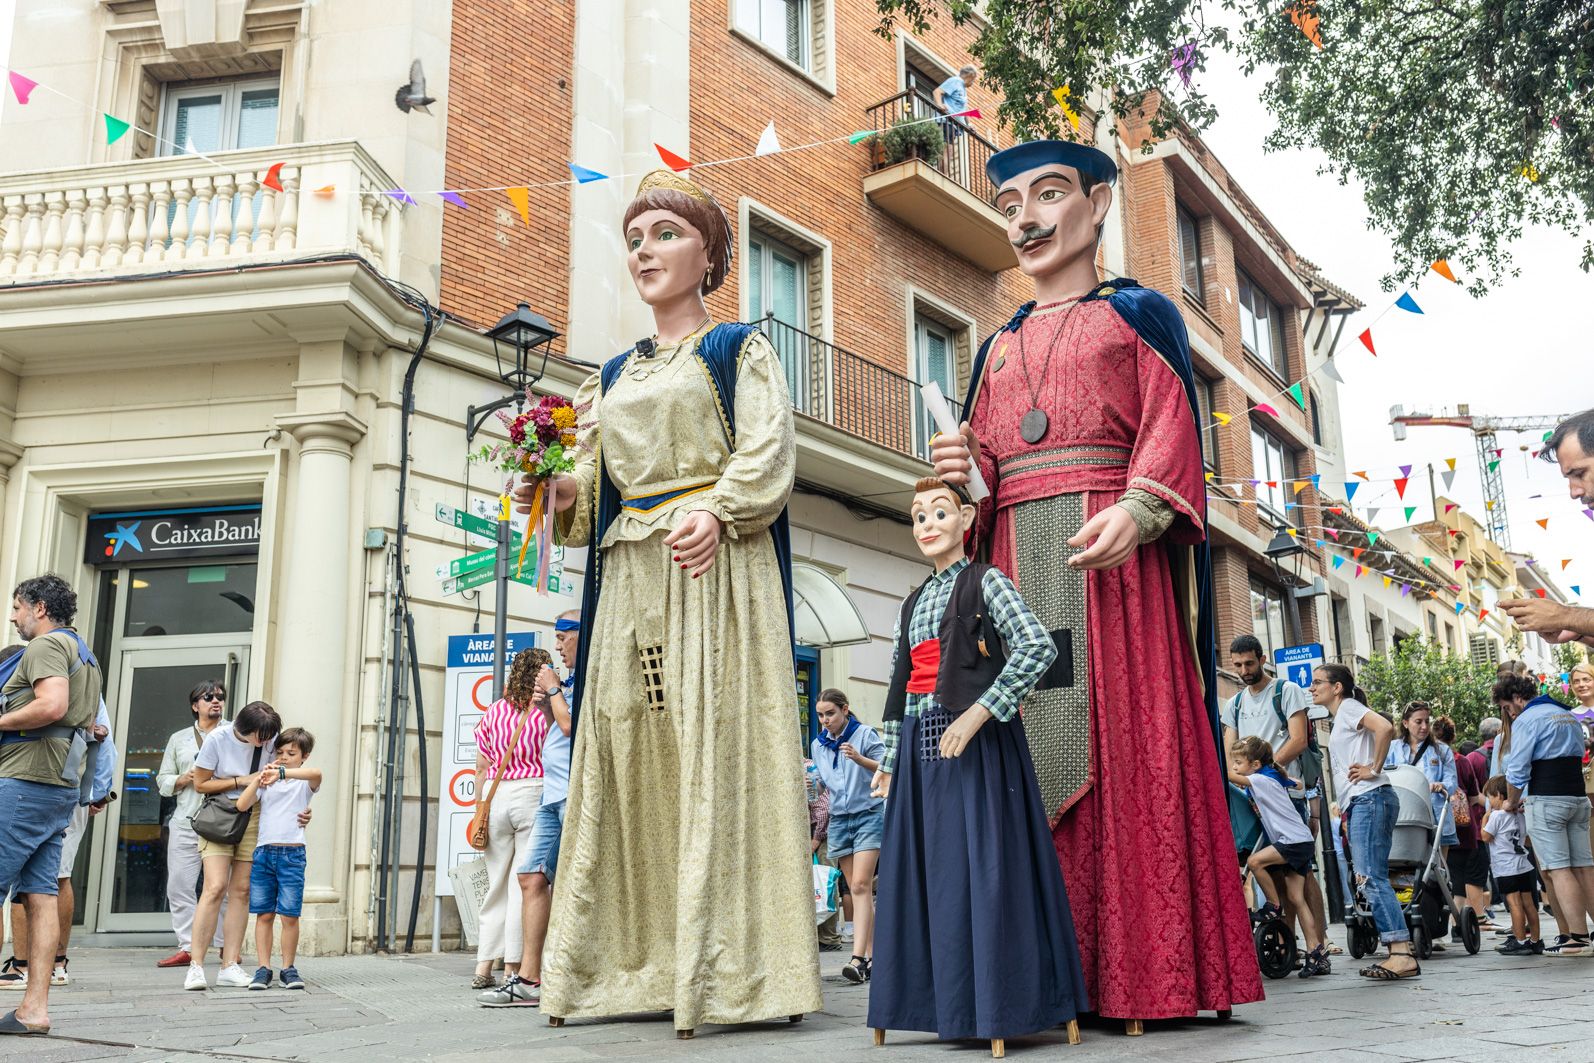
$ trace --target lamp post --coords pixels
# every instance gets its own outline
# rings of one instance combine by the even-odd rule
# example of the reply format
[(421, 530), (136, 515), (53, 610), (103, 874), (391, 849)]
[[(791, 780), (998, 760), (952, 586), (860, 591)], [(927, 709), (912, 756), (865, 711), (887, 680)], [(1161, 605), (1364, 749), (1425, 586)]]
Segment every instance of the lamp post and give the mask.
[(1305, 553), (1296, 536), (1288, 535), (1285, 529), (1279, 528), (1263, 552), (1272, 562), (1276, 577), (1283, 591), (1287, 632), (1291, 645), (1299, 645), (1302, 639), (1299, 611), (1293, 579), (1286, 585), (1285, 577), (1280, 563), (1283, 559)]
[[(511, 389), (511, 393), (485, 405), (468, 407), (466, 421), (467, 445), (490, 414), (513, 404), (519, 411), (527, 401), (527, 390), (544, 375), (551, 342), (560, 335), (546, 318), (530, 309), (526, 302), (521, 302), (486, 333), (492, 338), (499, 378)], [(494, 577), (495, 588), (493, 695), (495, 699), (503, 695), (507, 636), (507, 590), (509, 581), (512, 540), (509, 498), (501, 496), (497, 517)], [(528, 367), (538, 346), (542, 348), (541, 362), (535, 374)]]

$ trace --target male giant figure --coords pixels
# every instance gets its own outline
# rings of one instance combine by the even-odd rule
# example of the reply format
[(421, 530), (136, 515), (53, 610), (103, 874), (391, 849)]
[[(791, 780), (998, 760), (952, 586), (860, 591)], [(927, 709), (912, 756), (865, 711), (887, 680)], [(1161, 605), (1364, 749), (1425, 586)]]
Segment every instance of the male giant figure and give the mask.
[(932, 452), (938, 477), (962, 485), (974, 460), (991, 490), (973, 532), (978, 550), (1010, 575), (1059, 646), (1059, 661), (1024, 706), (1025, 724), (1074, 914), (1090, 1001), (1099, 1015), (1126, 1019), (1130, 1033), (1139, 1033), (1142, 1019), (1188, 1016), (1260, 999), (1263, 993), (1238, 877), (1218, 751), (1213, 620), (1202, 457), (1186, 332), (1180, 314), (1166, 298), (1127, 279), (1098, 284), (1094, 260), (1099, 233), (1111, 201), (1117, 166), (1103, 151), (1067, 141), (1038, 141), (994, 154), (987, 167), (1023, 271), (1034, 279), (1037, 297), (983, 345), (973, 369), (961, 438), (937, 438)]

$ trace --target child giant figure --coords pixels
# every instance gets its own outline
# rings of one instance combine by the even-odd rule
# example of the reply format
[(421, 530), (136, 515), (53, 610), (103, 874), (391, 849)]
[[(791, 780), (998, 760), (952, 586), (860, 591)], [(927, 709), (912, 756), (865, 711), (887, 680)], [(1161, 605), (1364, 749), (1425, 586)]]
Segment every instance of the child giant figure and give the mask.
[(1098, 284), (1094, 255), (1117, 173), (1113, 159), (1093, 147), (1062, 141), (1037, 141), (996, 153), (987, 166), (1022, 271), (1034, 279), (1037, 295), (982, 347), (973, 369), (961, 437), (940, 437), (932, 450), (937, 476), (961, 486), (975, 460), (992, 492), (980, 508), (974, 534), (978, 553), (1011, 575), (1063, 656), (1023, 709), (1041, 790), (1071, 897), (1089, 996), (1098, 1014), (1125, 1019), (1130, 1033), (1140, 1033), (1142, 1019), (1180, 1017), (1261, 999), (1260, 979), (1237, 876), (1218, 747), (1212, 601), (1202, 455), (1186, 330), (1179, 312), (1165, 296), (1125, 279)]
[(1003, 1040), (1068, 1023), (1070, 1040), (1077, 1043), (1076, 1013), (1087, 1007), (1069, 907), (1017, 707), (1057, 656), (1054, 644), (1006, 576), (992, 566), (968, 562), (962, 542), (977, 513), (942, 480), (919, 480), (909, 517), (920, 549), (934, 564), (935, 572), (905, 603), (897, 626), (895, 663), (886, 709), (886, 747), (873, 790), (889, 798), (880, 860), (875, 953), (868, 1019), (879, 1045), (887, 1028), (935, 1032), (940, 1038), (989, 1038), (994, 1056), (1002, 1056)]

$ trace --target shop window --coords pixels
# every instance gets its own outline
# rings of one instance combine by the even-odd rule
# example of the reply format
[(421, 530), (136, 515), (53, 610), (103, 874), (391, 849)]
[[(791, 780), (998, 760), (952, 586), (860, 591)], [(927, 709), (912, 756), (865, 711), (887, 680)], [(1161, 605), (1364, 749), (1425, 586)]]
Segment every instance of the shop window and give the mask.
[(1243, 271), (1237, 271), (1239, 291), (1241, 338), (1246, 350), (1273, 370), (1282, 378), (1288, 379), (1289, 373), (1282, 308), (1270, 299), (1262, 289)]

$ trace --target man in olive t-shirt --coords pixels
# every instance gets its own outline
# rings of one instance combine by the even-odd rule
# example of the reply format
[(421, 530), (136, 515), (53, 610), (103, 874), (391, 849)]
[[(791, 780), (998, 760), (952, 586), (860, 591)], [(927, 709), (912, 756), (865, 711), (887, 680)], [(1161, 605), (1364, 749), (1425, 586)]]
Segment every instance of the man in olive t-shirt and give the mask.
[(60, 576), (46, 575), (24, 581), (14, 591), (11, 621), (26, 645), (15, 674), (0, 689), (0, 855), (0, 898), (13, 892), (24, 902), (32, 931), (26, 969), (37, 974), (29, 978), (21, 1005), (0, 1018), (0, 1035), (49, 1032), (47, 997), (57, 939), (55, 907), (63, 836), (79, 799), (83, 763), (68, 764), (73, 745), (72, 729), (91, 728), (97, 712), (101, 690), (100, 670), (70, 627), (77, 610), (77, 596)]

